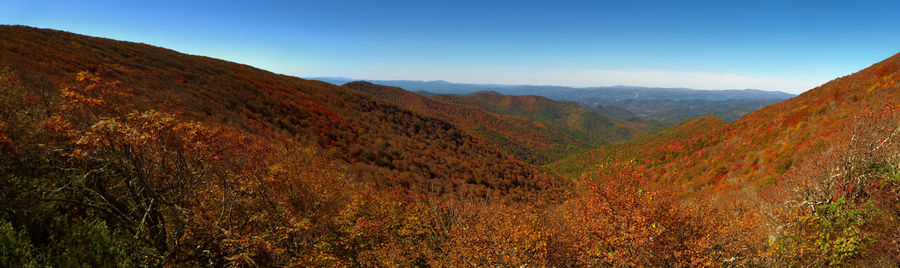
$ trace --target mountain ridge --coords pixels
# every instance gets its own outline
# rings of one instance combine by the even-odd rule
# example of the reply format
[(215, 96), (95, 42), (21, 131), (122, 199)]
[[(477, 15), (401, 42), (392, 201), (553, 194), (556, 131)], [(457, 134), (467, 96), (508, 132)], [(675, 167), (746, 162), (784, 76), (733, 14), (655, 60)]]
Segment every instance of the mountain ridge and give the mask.
[(666, 91), (698, 94), (707, 93), (717, 94), (732, 93), (752, 93), (744, 95), (738, 94), (740, 99), (774, 99), (779, 98), (786, 99), (797, 95), (778, 91), (769, 91), (757, 89), (696, 89), (675, 87), (671, 88), (663, 87), (651, 87), (618, 85), (612, 86), (580, 87), (574, 87), (550, 85), (506, 84), (480, 84), (456, 83), (443, 80), (375, 80), (340, 77), (308, 77), (311, 79), (318, 80), (338, 85), (355, 81), (365, 81), (380, 84), (400, 87), (413, 91), (427, 91), (440, 94), (469, 94), (481, 91), (496, 91), (503, 94), (512, 95), (526, 95), (530, 91), (534, 95), (541, 95), (532, 92), (538, 92), (542, 89), (565, 92), (587, 92), (601, 90), (633, 90), (639, 92), (666, 92)]
[[(435, 81), (391, 80), (369, 80), (374, 83), (400, 87), (413, 91), (423, 91), (438, 95), (465, 95), (488, 91), (492, 91), (507, 95), (535, 95), (549, 98), (558, 101), (572, 101), (599, 112), (609, 112), (606, 117), (618, 117), (618, 120), (624, 119), (620, 107), (635, 115), (649, 119), (675, 124), (687, 119), (711, 114), (730, 122), (750, 112), (769, 104), (796, 96), (788, 93), (773, 91), (765, 91), (754, 89), (726, 90), (702, 90), (682, 88), (662, 88), (627, 86), (593, 87), (580, 88), (557, 86), (511, 85), (471, 84), (453, 83), (441, 80)], [(320, 78), (324, 81), (340, 85), (350, 80), (341, 78)]]
[(351, 82), (342, 85), (368, 93), (414, 111), (446, 120), (460, 126), (474, 134), (500, 146), (516, 156), (536, 164), (544, 164), (575, 152), (580, 152), (603, 144), (614, 143), (661, 128), (660, 124), (649, 123), (636, 120), (619, 122), (608, 119), (574, 103), (556, 102), (543, 97), (525, 95), (513, 96), (492, 92), (479, 92), (463, 96), (449, 95), (422, 95), (396, 87), (378, 85), (367, 82)]
[[(74, 74), (83, 71), (97, 72), (105, 79), (115, 80), (134, 91), (137, 108), (176, 112), (184, 118), (214, 122), (275, 139), (297, 139), (323, 147), (324, 151), (334, 150), (337, 157), (349, 163), (357, 176), (391, 187), (397, 185), (425, 190), (431, 180), (443, 188), (438, 192), (471, 191), (476, 195), (500, 194), (496, 189), (536, 183), (558, 184), (556, 179), (536, 168), (502, 153), (446, 122), (427, 118), (354, 90), (318, 81), (301, 79), (212, 58), (182, 54), (176, 51), (143, 44), (80, 35), (59, 31), (17, 26), (1, 26), (0, 33), (4, 40), (0, 45), (0, 63), (30, 75), (45, 87), (59, 87), (69, 82)], [(511, 169), (494, 169), (451, 164), (475, 156), (495, 158), (475, 165), (511, 165)], [(430, 170), (439, 166), (457, 170), (453, 172)], [(429, 150), (451, 147), (445, 153), (435, 154)], [(422, 162), (435, 157), (446, 159), (433, 163)], [(394, 144), (391, 150), (377, 149), (386, 144)], [(416, 129), (429, 135), (411, 135)], [(406, 165), (419, 166), (415, 170), (402, 167)], [(466, 150), (452, 150), (457, 146), (465, 146)], [(421, 142), (435, 145), (422, 147)], [(508, 186), (488, 185), (495, 182)], [(459, 187), (470, 184), (475, 188)], [(72, 43), (54, 47), (62, 42)]]
[[(663, 161), (648, 161), (652, 166), (647, 172), (665, 182), (677, 181), (686, 176), (691, 176), (693, 181), (685, 192), (692, 192), (718, 184), (730, 184), (742, 187), (749, 187), (760, 181), (775, 182), (790, 169), (796, 167), (805, 155), (823, 153), (828, 144), (835, 144), (846, 142), (850, 135), (848, 127), (855, 124), (852, 114), (863, 114), (879, 107), (898, 105), (900, 97), (891, 90), (897, 90), (900, 70), (900, 53), (855, 73), (837, 78), (798, 96), (757, 110), (727, 125), (718, 133), (697, 136), (708, 141), (708, 145), (693, 151), (705, 158), (685, 156)], [(730, 163), (760, 163), (752, 165), (740, 164), (734, 166)], [(780, 145), (769, 147), (773, 142)]]

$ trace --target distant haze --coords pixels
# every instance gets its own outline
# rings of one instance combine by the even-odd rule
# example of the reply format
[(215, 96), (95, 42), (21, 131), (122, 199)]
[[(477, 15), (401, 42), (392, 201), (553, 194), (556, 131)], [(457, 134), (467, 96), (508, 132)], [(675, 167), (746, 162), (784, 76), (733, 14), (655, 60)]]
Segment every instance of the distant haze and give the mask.
[(512, 84), (553, 85), (571, 87), (604, 87), (624, 85), (648, 87), (687, 88), (710, 90), (748, 88), (795, 93), (799, 93), (823, 84), (830, 80), (805, 77), (792, 77), (758, 76), (736, 73), (713, 73), (646, 70), (513, 70), (500, 71), (492, 71), (478, 72), (472, 71), (450, 72), (442, 76), (425, 74), (420, 71), (411, 71), (402, 75), (372, 74), (372, 77), (395, 77), (391, 79), (378, 79), (383, 81), (388, 80), (405, 80), (416, 77), (433, 77), (437, 80), (448, 80), (460, 83), (477, 84)]
[(578, 102), (591, 99), (602, 99), (608, 101), (616, 101), (628, 99), (637, 100), (663, 100), (721, 100), (744, 99), (787, 99), (795, 95), (778, 91), (767, 91), (755, 89), (738, 89), (720, 88), (715, 90), (665, 87), (612, 86), (600, 87), (572, 87), (552, 85), (522, 85), (500, 84), (477, 84), (455, 83), (442, 80), (430, 81), (402, 80), (382, 80), (358, 79), (343, 77), (309, 77), (305, 79), (318, 80), (338, 85), (357, 80), (368, 81), (373, 83), (398, 87), (412, 91), (422, 91), (440, 94), (467, 94), (482, 91), (495, 91), (499, 93), (513, 95), (538, 95), (558, 100)]
[[(678, 123), (688, 119), (708, 115), (713, 115), (727, 122), (731, 122), (762, 107), (793, 97), (793, 94), (776, 91), (765, 91), (753, 89), (736, 89), (702, 90), (683, 88), (641, 87), (628, 86), (588, 87), (583, 88), (558, 86), (486, 84), (472, 84), (454, 83), (441, 80), (435, 81), (391, 80), (365, 80), (377, 84), (399, 87), (406, 90), (429, 94), (450, 94), (461, 95), (479, 92), (489, 92), (497, 94), (518, 95), (536, 95), (559, 101), (575, 102), (598, 112), (602, 115), (618, 120), (625, 120), (635, 115), (672, 124)], [(319, 80), (338, 85), (358, 80), (344, 77), (314, 77), (307, 79)]]

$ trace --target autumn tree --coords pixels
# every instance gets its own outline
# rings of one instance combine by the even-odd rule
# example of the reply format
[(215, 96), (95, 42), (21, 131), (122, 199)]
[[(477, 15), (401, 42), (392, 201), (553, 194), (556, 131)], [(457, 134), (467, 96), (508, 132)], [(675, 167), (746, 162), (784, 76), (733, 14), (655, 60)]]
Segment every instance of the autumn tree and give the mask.
[(725, 218), (709, 207), (686, 207), (668, 193), (646, 188), (644, 176), (629, 162), (606, 167), (604, 174), (585, 176), (585, 189), (583, 197), (568, 202), (566, 218), (574, 236), (578, 265), (629, 266), (660, 265), (687, 266), (719, 266), (739, 255), (732, 238), (725, 232)]

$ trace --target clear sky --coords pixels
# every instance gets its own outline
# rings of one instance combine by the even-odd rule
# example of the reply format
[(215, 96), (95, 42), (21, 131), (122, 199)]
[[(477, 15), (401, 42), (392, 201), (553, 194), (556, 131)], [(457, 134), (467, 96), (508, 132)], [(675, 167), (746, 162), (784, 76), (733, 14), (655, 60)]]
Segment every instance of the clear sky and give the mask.
[(798, 93), (860, 69), (900, 52), (900, 1), (700, 1), (440, 1), (351, 1), (329, 0), (305, 1), (88, 1), (0, 0), (0, 24), (17, 24), (64, 30), (77, 33), (147, 43), (188, 53), (225, 59), (277, 72), (304, 77), (335, 76), (370, 79), (445, 80), (464, 83), (544, 84), (574, 86), (630, 85), (719, 89), (753, 88)]

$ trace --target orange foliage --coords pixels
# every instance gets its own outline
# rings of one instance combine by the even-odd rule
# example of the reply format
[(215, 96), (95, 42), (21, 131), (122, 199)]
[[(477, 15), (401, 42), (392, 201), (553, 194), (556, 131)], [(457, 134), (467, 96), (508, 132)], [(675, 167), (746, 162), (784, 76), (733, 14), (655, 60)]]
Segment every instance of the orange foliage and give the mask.
[[(401, 108), (348, 88), (272, 74), (254, 68), (147, 46), (22, 27), (0, 26), (0, 57), (11, 66), (0, 73), (0, 219), (36, 248), (50, 252), (59, 236), (74, 233), (61, 222), (98, 222), (103, 249), (120, 249), (128, 254), (116, 265), (313, 266), (549, 266), (896, 265), (899, 253), (900, 145), (896, 94), (900, 55), (729, 124), (708, 117), (626, 143), (609, 146), (570, 160), (558, 170), (575, 173), (588, 166), (574, 181), (566, 181), (516, 159), (451, 123)], [(526, 107), (540, 100), (525, 98)]]
[[(77, 109), (83, 105), (99, 108), (116, 108), (106, 115), (121, 115), (130, 110), (155, 110), (177, 115), (182, 118), (217, 125), (222, 125), (273, 140), (294, 140), (313, 147), (351, 166), (349, 173), (359, 180), (375, 182), (381, 188), (402, 188), (409, 193), (419, 193), (430, 189), (445, 194), (461, 192), (472, 196), (516, 199), (521, 200), (546, 196), (558, 197), (567, 186), (566, 181), (505, 153), (491, 144), (450, 123), (415, 113), (349, 88), (275, 74), (246, 66), (209, 58), (186, 55), (157, 47), (83, 36), (51, 30), (42, 30), (18, 26), (1, 26), (0, 38), (10, 41), (0, 43), (0, 56), (7, 65), (25, 75), (36, 89), (53, 89), (44, 102), (62, 104), (61, 109)], [(102, 115), (91, 109), (83, 110), (82, 120), (74, 122), (81, 127)], [(111, 82), (95, 83), (98, 79)]]
[(664, 265), (689, 266), (718, 266), (727, 261), (734, 261), (750, 252), (741, 252), (737, 247), (740, 241), (734, 233), (729, 233), (726, 218), (710, 208), (702, 206), (692, 208), (683, 206), (670, 194), (646, 188), (647, 184), (641, 183), (644, 179), (633, 166), (627, 164), (608, 167), (605, 174), (589, 175), (585, 179), (595, 182), (588, 184), (585, 196), (581, 199), (570, 201), (570, 225), (575, 230), (577, 245), (583, 252), (579, 259), (579, 265), (629, 266)]

